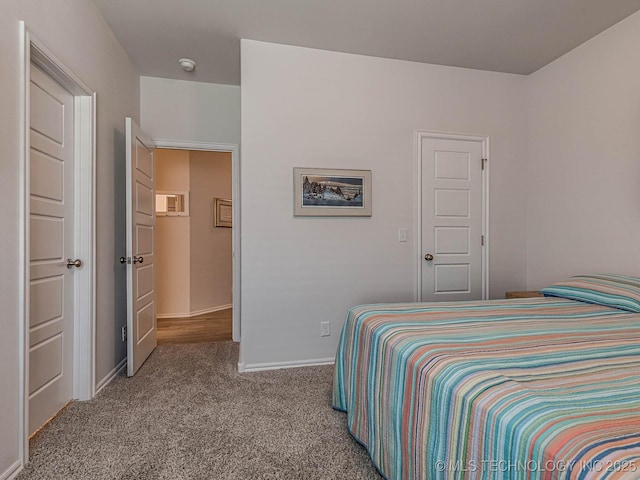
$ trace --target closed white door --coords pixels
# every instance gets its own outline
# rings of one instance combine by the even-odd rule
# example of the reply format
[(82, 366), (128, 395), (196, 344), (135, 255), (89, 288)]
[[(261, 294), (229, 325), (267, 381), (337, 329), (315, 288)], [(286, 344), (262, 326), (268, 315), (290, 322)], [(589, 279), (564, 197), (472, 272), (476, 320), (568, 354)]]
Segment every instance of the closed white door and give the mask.
[(127, 117), (125, 123), (127, 150), (127, 253), (126, 261), (127, 275), (127, 374), (132, 377), (157, 346), (155, 271), (155, 176), (154, 145), (148, 136), (144, 134), (137, 124)]
[(72, 396), (74, 292), (74, 266), (67, 267), (68, 260), (75, 260), (74, 256), (74, 96), (32, 64), (30, 71), (30, 242), (29, 377), (29, 434), (33, 433), (66, 404)]
[(421, 145), (422, 179), (422, 252), (421, 265), (422, 301), (450, 301), (482, 299), (482, 209), (482, 141), (476, 141), (433, 138), (422, 138)]

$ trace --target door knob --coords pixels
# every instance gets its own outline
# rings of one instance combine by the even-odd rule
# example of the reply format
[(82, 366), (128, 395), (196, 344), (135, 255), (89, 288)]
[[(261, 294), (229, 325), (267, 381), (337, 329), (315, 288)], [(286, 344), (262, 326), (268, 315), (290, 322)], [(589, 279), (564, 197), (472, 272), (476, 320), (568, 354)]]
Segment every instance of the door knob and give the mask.
[(434, 257), (432, 254), (428, 253), (429, 254), (426, 254), (424, 258), (425, 258), (426, 261), (431, 261), (435, 258)]
[(133, 255), (133, 258), (129, 257), (120, 257), (120, 263), (123, 264), (130, 264), (143, 263), (144, 259), (142, 256), (137, 257)]
[(74, 267), (79, 268), (82, 266), (82, 261), (79, 259), (74, 260), (70, 259), (68, 259), (66, 265), (67, 268), (70, 269)]

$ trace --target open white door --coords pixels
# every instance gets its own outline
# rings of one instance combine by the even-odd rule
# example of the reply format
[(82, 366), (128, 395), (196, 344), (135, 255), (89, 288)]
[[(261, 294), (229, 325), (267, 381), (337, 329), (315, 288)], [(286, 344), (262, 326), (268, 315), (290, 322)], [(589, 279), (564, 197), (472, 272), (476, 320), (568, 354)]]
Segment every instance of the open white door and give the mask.
[(141, 130), (137, 124), (127, 117), (126, 122), (127, 164), (127, 189), (126, 194), (127, 216), (127, 257), (120, 260), (126, 263), (127, 273), (127, 375), (132, 377), (157, 346), (155, 273), (154, 269), (155, 253), (155, 167), (153, 142)]

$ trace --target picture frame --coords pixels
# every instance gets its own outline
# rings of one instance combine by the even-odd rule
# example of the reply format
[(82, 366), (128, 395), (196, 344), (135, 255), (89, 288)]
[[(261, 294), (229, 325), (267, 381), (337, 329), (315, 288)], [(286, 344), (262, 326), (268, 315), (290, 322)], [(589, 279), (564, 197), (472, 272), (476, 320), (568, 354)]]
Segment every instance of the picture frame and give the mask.
[(311, 168), (294, 167), (293, 171), (294, 201), (294, 216), (317, 216), (350, 217), (357, 216), (370, 217), (372, 213), (372, 177), (371, 170)]
[(219, 227), (232, 228), (232, 200), (214, 197), (214, 227)]

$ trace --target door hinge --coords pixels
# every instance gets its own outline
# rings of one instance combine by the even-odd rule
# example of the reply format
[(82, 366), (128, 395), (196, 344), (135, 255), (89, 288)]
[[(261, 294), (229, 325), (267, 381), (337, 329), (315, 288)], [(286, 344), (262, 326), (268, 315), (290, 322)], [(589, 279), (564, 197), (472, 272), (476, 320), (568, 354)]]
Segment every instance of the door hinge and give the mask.
[(481, 245), (484, 246), (485, 244), (485, 236), (483, 235), (481, 235)]
[(128, 327), (124, 326), (121, 328), (121, 332), (122, 342), (126, 342), (127, 340), (127, 328)]
[(486, 162), (489, 160), (485, 158), (482, 158), (481, 161), (481, 166), (483, 171), (485, 168)]

